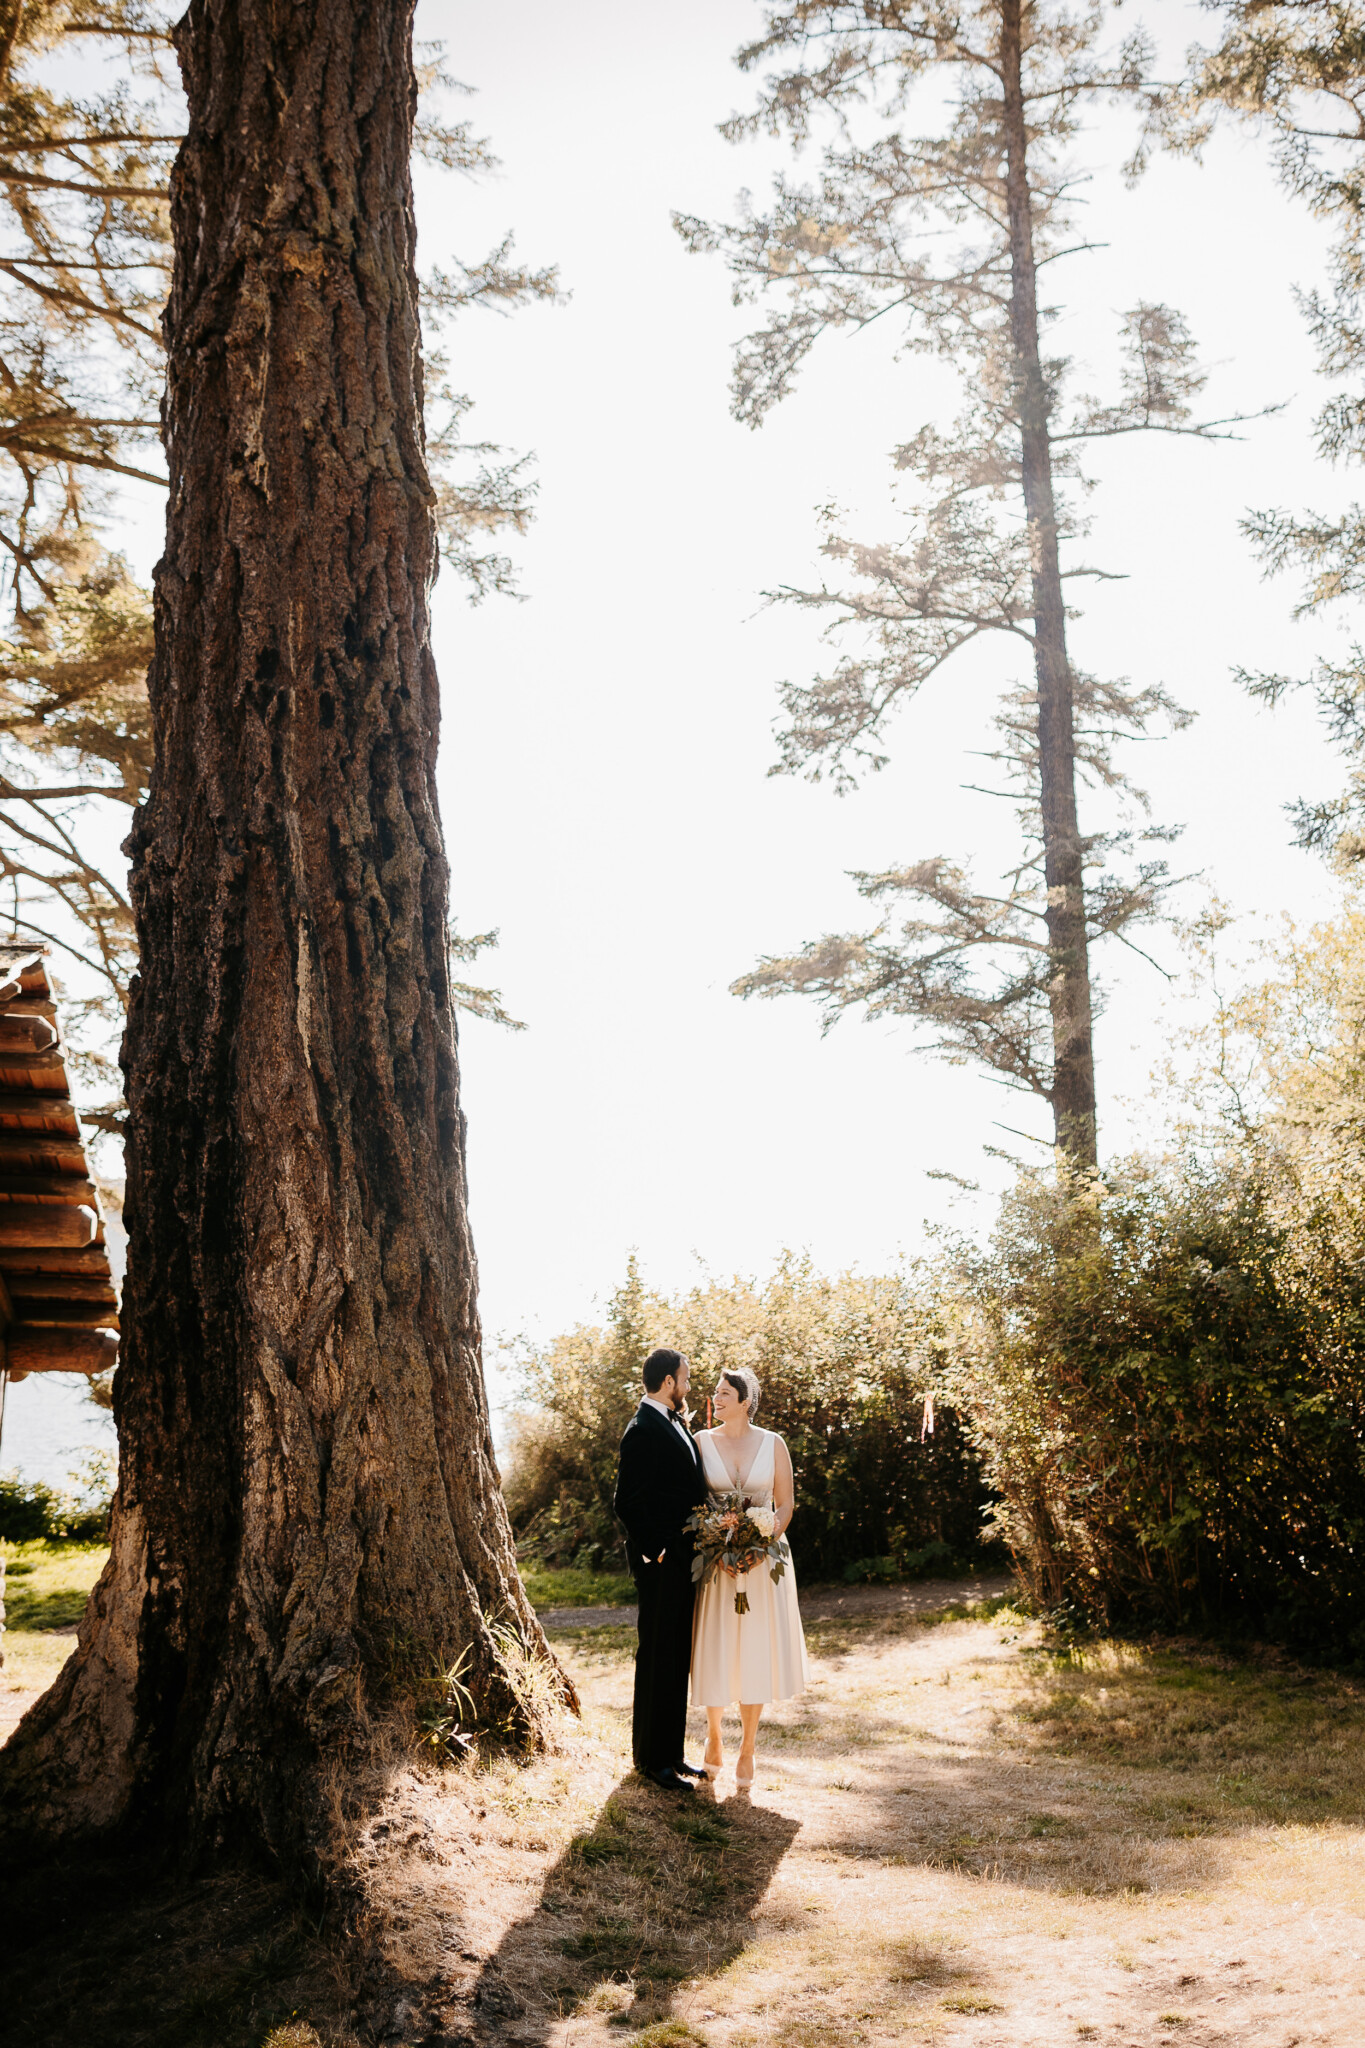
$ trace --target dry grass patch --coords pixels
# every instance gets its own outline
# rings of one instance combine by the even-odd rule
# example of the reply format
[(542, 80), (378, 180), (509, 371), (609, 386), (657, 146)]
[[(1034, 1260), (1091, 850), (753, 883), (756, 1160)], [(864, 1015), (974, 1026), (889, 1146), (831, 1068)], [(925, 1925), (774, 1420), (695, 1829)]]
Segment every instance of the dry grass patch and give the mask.
[(51, 1684), (76, 1646), (74, 1636), (43, 1631), (7, 1631), (4, 1637), (4, 1665), (0, 1675), (0, 1691), (35, 1697)]
[(952, 1946), (942, 1940), (935, 1942), (915, 1934), (888, 1943), (889, 1981), (894, 1984), (921, 1984), (936, 1986), (956, 1980), (963, 1975), (964, 1965), (957, 1946)]
[(307, 2023), (316, 2018), (328, 2043), (354, 2040), (341, 2023), (354, 1991), (343, 1950), (326, 1939), (312, 1917), (283, 1885), (240, 1872), (192, 1881), (170, 1878), (153, 1863), (110, 1859), (88, 1853), (38, 1872), (15, 1872), (0, 1903), (7, 1935), (0, 1951), (0, 2000), (8, 2048), (69, 2048), (89, 2042), (107, 2048), (235, 2048), (313, 2048), (320, 2036)]
[[(555, 1631), (585, 1704), (583, 1724), (564, 1728), (562, 1752), (524, 1765), (496, 1755), (444, 1770), (412, 1749), (400, 1721), (368, 1784), (337, 1788), (337, 1816), (359, 1811), (348, 1853), (356, 1910), (345, 1938), (237, 1900), (236, 1918), (193, 1947), (194, 1912), (180, 1902), (107, 1908), (108, 1941), (76, 1941), (32, 1910), (11, 1925), (4, 2010), (24, 2016), (16, 2048), (90, 2038), (122, 2048), (262, 2048), (271, 2027), (310, 2026), (322, 2047), (609, 2048), (609, 2044), (706, 2044), (706, 2048), (1046, 2048), (1092, 2038), (1151, 2048), (1161, 2039), (1285, 2048), (1290, 2039), (1355, 2048), (1365, 2035), (1365, 1699), (1355, 1682), (1187, 1647), (1106, 1645), (1055, 1652), (1014, 1612), (932, 1624), (872, 1611), (821, 1632), (808, 1695), (764, 1716), (754, 1793), (665, 1797), (627, 1771), (633, 1635), (613, 1628)], [(40, 1952), (17, 1961), (32, 1930)], [(188, 2000), (198, 1970), (202, 2013)]]

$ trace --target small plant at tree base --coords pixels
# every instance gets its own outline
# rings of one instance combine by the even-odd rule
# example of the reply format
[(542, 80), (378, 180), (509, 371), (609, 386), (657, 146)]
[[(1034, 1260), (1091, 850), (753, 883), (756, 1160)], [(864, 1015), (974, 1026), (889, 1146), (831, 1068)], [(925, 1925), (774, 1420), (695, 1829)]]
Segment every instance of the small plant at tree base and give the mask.
[(321, 2038), (310, 2024), (295, 2017), (271, 2031), (262, 2044), (262, 2048), (322, 2048)]
[(463, 1680), (470, 1667), (472, 1649), (467, 1645), (455, 1663), (447, 1667), (438, 1662), (435, 1666), (435, 1683), (432, 1693), (418, 1701), (414, 1716), (420, 1743), (442, 1761), (456, 1762), (462, 1760), (473, 1744), (477, 1710), (474, 1698)]
[(500, 1716), (486, 1717), (486, 1722), (502, 1740), (521, 1744), (526, 1728), (549, 1731), (563, 1711), (562, 1680), (556, 1668), (507, 1621), (490, 1622), (490, 1634), (496, 1651), (500, 1675), (508, 1693), (509, 1705)]

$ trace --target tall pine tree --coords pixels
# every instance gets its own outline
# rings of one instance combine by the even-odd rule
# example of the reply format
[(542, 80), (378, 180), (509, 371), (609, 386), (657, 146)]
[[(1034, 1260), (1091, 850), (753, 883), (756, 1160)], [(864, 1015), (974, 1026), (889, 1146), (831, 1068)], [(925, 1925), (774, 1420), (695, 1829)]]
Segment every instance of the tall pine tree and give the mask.
[[(162, 317), (169, 277), (168, 177), (185, 114), (169, 36), (178, 8), (147, 0), (0, 0), (0, 804), (0, 930), (45, 941), (85, 966), (67, 1022), (91, 1021), (82, 1057), (103, 1093), (117, 1087), (115, 1065), (99, 1048), (119, 1031), (136, 955), (133, 914), (117, 846), (146, 790), (152, 755), (145, 677), (152, 650), (150, 601), (106, 539), (128, 507), (119, 494), (132, 479), (159, 488), (164, 480), (157, 443), (164, 364)], [(510, 587), (511, 563), (491, 542), (501, 531), (525, 528), (534, 492), (525, 462), (465, 437), (470, 398), (450, 388), (439, 354), (428, 378), (428, 448), (443, 559), (474, 597)], [(428, 337), (472, 307), (505, 309), (557, 291), (555, 272), (516, 264), (508, 237), (479, 263), (448, 258), (422, 281)], [(419, 71), (425, 110), (416, 125), (417, 148), (432, 162), (462, 175), (481, 175), (496, 161), (470, 124), (437, 120), (434, 109), (459, 90), (431, 52)], [(461, 1006), (504, 1019), (495, 992), (461, 985)], [(460, 959), (492, 941), (454, 938)], [(93, 1120), (117, 1128), (121, 1112), (113, 1102)]]
[(1075, 557), (1082, 525), (1068, 500), (1087, 443), (1146, 430), (1209, 435), (1190, 410), (1203, 382), (1183, 320), (1165, 305), (1137, 304), (1125, 319), (1123, 387), (1110, 402), (1069, 394), (1071, 365), (1048, 351), (1043, 277), (1079, 251), (1073, 146), (1086, 108), (1126, 98), (1147, 101), (1148, 47), (1136, 36), (1111, 58), (1100, 50), (1100, 15), (1075, 16), (1047, 0), (986, 0), (964, 12), (916, 0), (808, 0), (768, 10), (765, 35), (738, 56), (742, 70), (768, 70), (755, 111), (726, 125), (732, 140), (766, 132), (800, 149), (823, 137), (816, 182), (777, 181), (771, 204), (726, 225), (678, 219), (691, 248), (724, 252), (740, 304), (764, 297), (778, 305), (738, 350), (734, 412), (755, 427), (792, 390), (803, 358), (827, 334), (898, 320), (906, 350), (934, 353), (957, 368), (965, 404), (949, 433), (924, 424), (893, 455), (916, 486), (910, 533), (890, 543), (862, 544), (831, 525), (823, 551), (844, 573), (822, 587), (779, 594), (822, 615), (855, 646), (814, 683), (784, 685), (780, 770), (848, 780), (884, 763), (883, 734), (891, 716), (965, 646), (990, 633), (1031, 655), (1032, 679), (1005, 694), (993, 759), (1019, 814), (1020, 855), (1001, 886), (983, 886), (943, 855), (854, 879), (883, 914), (872, 933), (827, 936), (789, 957), (768, 959), (734, 985), (740, 994), (813, 993), (836, 1015), (851, 1006), (914, 1018), (949, 1057), (974, 1059), (1050, 1103), (1057, 1146), (1082, 1167), (1097, 1159), (1091, 948), (1154, 915), (1168, 876), (1161, 856), (1126, 832), (1098, 833), (1081, 825), (1078, 789), (1086, 780), (1123, 789), (1115, 742), (1182, 715), (1162, 692), (1080, 674), (1067, 650), (1068, 590), (1100, 572)]
[(149, 689), (155, 761), (131, 839), (140, 967), (127, 1029), (129, 1271), (115, 1400), (122, 1458), (109, 1557), (67, 1667), (0, 1754), (0, 1798), (11, 1827), (77, 1835), (139, 1822), (202, 1845), (264, 1845), (287, 1863), (322, 1855), (328, 1782), (354, 1771), (397, 1674), (456, 1665), (486, 1711), (541, 1733), (524, 1668), (549, 1656), (519, 1579), (496, 1473), (482, 1371), (447, 944), (447, 872), (434, 785), (439, 701), (426, 602), (438, 550), (423, 433), (423, 382), (409, 161), (416, 99), (409, 0), (325, 0), (283, 9), (260, 0), (194, 0), (175, 34), (188, 100), (187, 135), (174, 172), (165, 424), (170, 490)]
[[(1200, 150), (1220, 112), (1251, 121), (1267, 132), (1285, 186), (1334, 232), (1327, 285), (1305, 291), (1301, 299), (1324, 378), (1335, 387), (1315, 418), (1317, 450), (1331, 464), (1351, 469), (1365, 461), (1365, 16), (1360, 6), (1336, 0), (1222, 0), (1223, 35), (1215, 49), (1191, 51), (1190, 77), (1182, 90), (1165, 95), (1155, 109), (1155, 127), (1176, 149)], [(1299, 843), (1355, 867), (1365, 856), (1365, 649), (1356, 643), (1338, 660), (1323, 659), (1304, 677), (1242, 671), (1242, 680), (1254, 695), (1272, 704), (1298, 688), (1307, 688), (1330, 735), (1350, 763), (1347, 787), (1336, 794), (1302, 800), (1290, 807)], [(1303, 581), (1297, 616), (1333, 617), (1338, 607), (1365, 595), (1365, 508), (1356, 502), (1335, 515), (1267, 507), (1250, 512), (1243, 526), (1269, 574), (1297, 574)]]

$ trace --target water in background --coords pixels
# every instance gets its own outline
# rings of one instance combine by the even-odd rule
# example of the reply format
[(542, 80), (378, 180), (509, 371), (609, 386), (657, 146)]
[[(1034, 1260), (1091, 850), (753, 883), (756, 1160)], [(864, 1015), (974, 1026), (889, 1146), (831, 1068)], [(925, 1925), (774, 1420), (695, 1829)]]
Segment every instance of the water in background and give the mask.
[(87, 1400), (87, 1381), (82, 1374), (36, 1373), (6, 1390), (2, 1433), (0, 1437), (0, 1471), (16, 1470), (25, 1481), (39, 1480), (62, 1489), (81, 1455), (90, 1448), (117, 1449), (113, 1416)]

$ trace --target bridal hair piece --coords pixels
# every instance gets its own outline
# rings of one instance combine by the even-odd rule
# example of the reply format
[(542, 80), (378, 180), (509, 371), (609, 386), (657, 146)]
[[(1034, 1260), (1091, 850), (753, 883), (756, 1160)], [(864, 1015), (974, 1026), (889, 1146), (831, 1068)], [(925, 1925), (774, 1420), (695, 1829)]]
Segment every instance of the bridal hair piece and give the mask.
[(725, 1369), (720, 1376), (734, 1389), (741, 1399), (748, 1402), (747, 1420), (753, 1425), (759, 1404), (761, 1389), (756, 1375), (748, 1368)]

